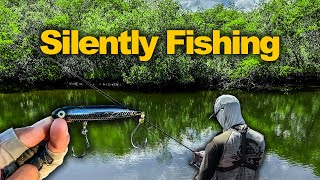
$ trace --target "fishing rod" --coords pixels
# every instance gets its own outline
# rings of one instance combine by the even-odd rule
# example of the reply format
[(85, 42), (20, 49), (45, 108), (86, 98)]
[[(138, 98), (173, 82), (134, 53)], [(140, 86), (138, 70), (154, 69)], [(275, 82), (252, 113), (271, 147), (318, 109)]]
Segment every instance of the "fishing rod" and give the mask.
[[(103, 96), (115, 104), (119, 106), (121, 106), (125, 107), (125, 105), (124, 105), (115, 99), (111, 96), (100, 89), (77, 74), (75, 72), (71, 71), (71, 69), (63, 65), (54, 59), (50, 57), (48, 58), (52, 60), (52, 61), (68, 73), (73, 76), (77, 78), (84, 83), (90, 87), (95, 90)], [(143, 117), (139, 119), (139, 123), (137, 127), (134, 130), (131, 135), (131, 144), (134, 146), (132, 147), (139, 148), (133, 144), (132, 138), (134, 133), (135, 133), (139, 126), (141, 124), (144, 122), (148, 123), (150, 126), (156, 129), (163, 134), (173, 140), (177, 143), (181, 145), (193, 153), (196, 154), (196, 151), (195, 151), (178, 140), (160, 128), (156, 125), (145, 119), (143, 114)], [(84, 128), (86, 133), (88, 131), (85, 129), (86, 125), (85, 123)], [(87, 145), (88, 145), (86, 134), (85, 134)], [(146, 138), (145, 143), (146, 145), (147, 140)], [(84, 156), (79, 156), (82, 157)]]

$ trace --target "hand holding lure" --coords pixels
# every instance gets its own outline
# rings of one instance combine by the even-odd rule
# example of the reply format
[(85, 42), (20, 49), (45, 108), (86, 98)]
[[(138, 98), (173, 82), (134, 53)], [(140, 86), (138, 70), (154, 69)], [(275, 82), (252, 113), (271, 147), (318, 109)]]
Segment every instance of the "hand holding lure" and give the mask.
[[(72, 151), (74, 157), (78, 157), (79, 158), (84, 157), (87, 153), (88, 149), (90, 148), (90, 144), (87, 135), (88, 131), (86, 127), (87, 127), (88, 122), (99, 121), (108, 121), (120, 119), (135, 118), (139, 118), (139, 123), (131, 134), (131, 143), (134, 148), (140, 148), (133, 144), (133, 138), (134, 134), (138, 128), (144, 121), (145, 116), (144, 112), (139, 111), (129, 108), (121, 106), (105, 105), (99, 105), (95, 106), (68, 106), (59, 108), (52, 112), (52, 118), (60, 118), (65, 119), (68, 123), (77, 122), (82, 122), (83, 126), (81, 134), (85, 136), (86, 147), (86, 151), (81, 155), (76, 155), (73, 146)], [(145, 140), (145, 145), (147, 142), (147, 137)]]

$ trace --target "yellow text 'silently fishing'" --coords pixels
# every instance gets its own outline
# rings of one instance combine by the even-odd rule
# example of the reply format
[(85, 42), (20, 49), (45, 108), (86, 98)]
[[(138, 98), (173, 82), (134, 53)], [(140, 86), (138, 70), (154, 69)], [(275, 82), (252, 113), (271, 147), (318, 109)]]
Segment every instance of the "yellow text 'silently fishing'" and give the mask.
[[(116, 55), (120, 54), (127, 55), (139, 55), (139, 61), (149, 61), (152, 57), (159, 39), (159, 36), (153, 36), (149, 39), (145, 36), (141, 36), (139, 30), (124, 31), (118, 36), (102, 36), (98, 37), (90, 36), (79, 37), (79, 30), (62, 30), (62, 32), (55, 30), (46, 30), (41, 35), (41, 39), (44, 44), (40, 48), (42, 52), (49, 55), (61, 54), (71, 54), (75, 55), (81, 53), (85, 55), (101, 54), (102, 55)], [(280, 48), (280, 40), (279, 36), (265, 36), (260, 39), (258, 36), (245, 36), (240, 34), (240, 30), (233, 30), (231, 37), (221, 35), (220, 30), (212, 30), (212, 37), (206, 36), (195, 36), (194, 30), (167, 30), (166, 38), (167, 54), (176, 54), (178, 48), (183, 48), (188, 55), (207, 55), (211, 54), (216, 55), (222, 54), (231, 55), (245, 55), (250, 53), (260, 55), (261, 59), (265, 61), (274, 61), (279, 58)]]

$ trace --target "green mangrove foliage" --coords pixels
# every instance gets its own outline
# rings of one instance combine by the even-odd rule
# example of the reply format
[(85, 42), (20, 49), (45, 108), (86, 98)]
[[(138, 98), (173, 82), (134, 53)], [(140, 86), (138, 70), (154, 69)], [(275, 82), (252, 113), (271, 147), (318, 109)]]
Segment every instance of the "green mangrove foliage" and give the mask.
[[(79, 31), (81, 37), (91, 35), (96, 37), (103, 36), (115, 36), (124, 31), (137, 29), (148, 38), (158, 35), (160, 40), (150, 62), (139, 62), (139, 55), (119, 55), (115, 56), (107, 55), (57, 55), (52, 57), (75, 72), (97, 84), (104, 85), (124, 85), (133, 87), (158, 88), (195, 86), (200, 87), (219, 87), (223, 88), (234, 87), (264, 87), (281, 85), (317, 83), (319, 79), (320, 69), (319, 57), (320, 53), (319, 37), (320, 2), (316, 0), (271, 0), (265, 3), (261, 3), (257, 8), (250, 11), (241, 10), (233, 6), (228, 7), (218, 5), (206, 10), (193, 11), (182, 9), (178, 2), (171, 0), (148, 1), (140, 0), (72, 0), (68, 1), (62, 0), (18, 1), (0, 0), (0, 82), (2, 86), (18, 84), (26, 86), (46, 85), (55, 86), (68, 83), (77, 83), (77, 80), (67, 74), (40, 51), (41, 42), (40, 36), (43, 31), (50, 29), (60, 30), (65, 29), (74, 29)], [(223, 35), (231, 35), (232, 30), (240, 30), (242, 35), (268, 36), (281, 36), (281, 45), (280, 58), (275, 62), (263, 62), (259, 56), (231, 55), (185, 55), (183, 47), (174, 55), (167, 55), (166, 48), (166, 31), (171, 29), (194, 29), (196, 35), (210, 36), (213, 29), (220, 30)]]

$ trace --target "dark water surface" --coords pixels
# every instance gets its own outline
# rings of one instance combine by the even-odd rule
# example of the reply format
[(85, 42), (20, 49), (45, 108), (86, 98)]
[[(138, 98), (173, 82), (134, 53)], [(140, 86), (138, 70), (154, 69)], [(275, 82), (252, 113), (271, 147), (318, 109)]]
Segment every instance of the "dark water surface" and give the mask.
[[(243, 116), (250, 127), (263, 133), (267, 142), (267, 153), (262, 167), (259, 172), (259, 179), (320, 179), (320, 137), (319, 133), (320, 101), (320, 91), (304, 91), (285, 95), (280, 93), (264, 93), (230, 92), (238, 97), (242, 105)], [(130, 135), (137, 124), (137, 120), (120, 120), (116, 122), (100, 122), (88, 124), (89, 136), (91, 147), (89, 154), (82, 159), (72, 158), (69, 152), (64, 165), (47, 178), (53, 180), (76, 179), (122, 179), (191, 179), (195, 170), (187, 164), (192, 155), (187, 149), (164, 136), (156, 130), (151, 128), (139, 128), (135, 137), (136, 143), (142, 143), (148, 136), (148, 146), (142, 150), (132, 148), (130, 141)], [(220, 128), (218, 124), (208, 119), (214, 99), (224, 92), (213, 91), (186, 93), (170, 93), (166, 94), (113, 91), (107, 91), (111, 96), (129, 106), (146, 112), (147, 118), (191, 148), (195, 149), (204, 145)], [(36, 91), (24, 93), (6, 94), (0, 94), (0, 132), (10, 127), (20, 127), (30, 125), (40, 119), (50, 115), (53, 110), (59, 107), (69, 105), (79, 105), (112, 104), (93, 90), (55, 90), (53, 91)], [(81, 134), (81, 124), (74, 123), (69, 126), (71, 137), (71, 145), (75, 146), (76, 151), (82, 151), (85, 145)]]

